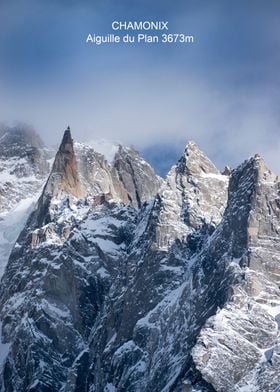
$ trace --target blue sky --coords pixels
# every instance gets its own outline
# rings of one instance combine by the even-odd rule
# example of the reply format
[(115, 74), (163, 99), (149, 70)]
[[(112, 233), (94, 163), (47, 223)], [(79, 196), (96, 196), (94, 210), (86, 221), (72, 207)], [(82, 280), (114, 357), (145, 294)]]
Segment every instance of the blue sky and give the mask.
[[(83, 140), (103, 138), (134, 145), (157, 163), (158, 171), (164, 171), (169, 163), (164, 157), (177, 159), (188, 140), (194, 139), (221, 169), (227, 163), (234, 166), (256, 152), (261, 153), (272, 168), (280, 173), (279, 95), (280, 41), (280, 2), (275, 0), (231, 0), (125, 1), (102, 0), (97, 1), (79, 0), (0, 0), (0, 121), (8, 123), (19, 121), (31, 124), (39, 130), (46, 142), (53, 143), (58, 142), (65, 127), (70, 124), (75, 138)], [(169, 45), (95, 46), (85, 44), (87, 33), (111, 33), (112, 20), (168, 20), (170, 31), (194, 35), (194, 45)]]

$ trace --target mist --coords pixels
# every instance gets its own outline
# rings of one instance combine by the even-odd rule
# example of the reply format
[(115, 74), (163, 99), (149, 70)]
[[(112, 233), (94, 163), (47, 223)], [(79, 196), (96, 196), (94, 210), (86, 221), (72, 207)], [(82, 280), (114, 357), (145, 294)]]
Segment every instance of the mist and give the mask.
[[(174, 162), (179, 158), (188, 140), (195, 140), (221, 170), (227, 164), (235, 166), (258, 151), (274, 171), (280, 173), (279, 134), (279, 80), (278, 76), (280, 36), (277, 15), (279, 3), (271, 0), (269, 7), (262, 2), (237, 2), (236, 6), (215, 1), (210, 4), (205, 1), (179, 1), (175, 8), (167, 0), (152, 6), (145, 1), (140, 5), (135, 2), (129, 7), (125, 0), (116, 5), (112, 2), (40, 1), (23, 0), (19, 2), (2, 2), (0, 6), (0, 54), (0, 121), (10, 125), (18, 121), (30, 124), (37, 130), (47, 144), (58, 144), (65, 128), (70, 124), (75, 140), (89, 141), (100, 138), (134, 146), (145, 154), (154, 149), (166, 156), (174, 154)], [(168, 19), (172, 29), (195, 35), (195, 43), (191, 46), (106, 46), (94, 47), (86, 45), (85, 38), (88, 33), (109, 32), (111, 21), (117, 18), (128, 19)], [(231, 19), (224, 17), (230, 13)]]

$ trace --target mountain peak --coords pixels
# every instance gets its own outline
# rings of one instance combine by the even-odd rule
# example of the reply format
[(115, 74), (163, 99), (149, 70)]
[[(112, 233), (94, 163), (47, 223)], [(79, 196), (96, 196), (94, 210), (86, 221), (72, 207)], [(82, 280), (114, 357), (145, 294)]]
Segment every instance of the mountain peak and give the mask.
[(199, 148), (196, 142), (192, 140), (191, 140), (187, 142), (185, 149), (185, 151), (190, 150), (199, 150)]
[(120, 145), (115, 155), (113, 164), (118, 173), (119, 179), (128, 193), (128, 198), (133, 206), (140, 208), (144, 202), (154, 197), (158, 190), (161, 184), (161, 181), (154, 171), (152, 167), (140, 157), (139, 153), (133, 148)]
[(74, 151), (74, 145), (71, 133), (70, 127), (68, 126), (64, 133), (61, 144), (60, 143), (59, 151), (70, 152)]
[(44, 144), (40, 136), (32, 127), (26, 125), (22, 125), (18, 125), (13, 127), (4, 127), (0, 128), (0, 152), (2, 156), (10, 157), (14, 155), (26, 155), (26, 151), (32, 149), (40, 149), (44, 148)]
[[(255, 154), (254, 156), (246, 160), (240, 165), (232, 171), (235, 177), (240, 177), (236, 174), (240, 173), (241, 178), (246, 182), (250, 181), (256, 185), (258, 181), (269, 181), (273, 183), (277, 180), (277, 176), (268, 168), (264, 160), (259, 154)], [(246, 175), (244, 177), (243, 174), (245, 171)], [(237, 188), (239, 187), (239, 183), (236, 187)]]
[(71, 134), (70, 127), (68, 126), (64, 133), (59, 149), (56, 155), (51, 174), (46, 185), (45, 190), (53, 195), (56, 195), (62, 193), (76, 197), (82, 197), (81, 185), (78, 173), (78, 169), (76, 157), (74, 149), (74, 143)]
[(220, 175), (220, 172), (211, 161), (199, 148), (197, 144), (193, 141), (189, 141), (185, 148), (184, 153), (177, 163), (177, 173), (184, 173), (188, 175), (195, 175), (211, 174)]

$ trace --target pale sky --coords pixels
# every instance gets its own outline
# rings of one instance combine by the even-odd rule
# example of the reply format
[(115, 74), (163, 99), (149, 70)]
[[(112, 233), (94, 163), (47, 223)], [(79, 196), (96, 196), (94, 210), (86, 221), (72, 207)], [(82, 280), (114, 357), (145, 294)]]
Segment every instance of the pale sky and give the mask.
[[(280, 128), (279, 107), (280, 1), (240, 0), (235, 1), (225, 0), (131, 1), (17, 0), (2, 0), (0, 4), (0, 122), (11, 124), (15, 121), (31, 124), (39, 131), (46, 143), (58, 143), (65, 128), (69, 123), (74, 137), (82, 141), (103, 138), (130, 144), (141, 150), (147, 158), (153, 157), (160, 170), (170, 158), (176, 160), (188, 140), (195, 140), (220, 168), (228, 163), (234, 166), (256, 152), (261, 153), (274, 171), (280, 173)], [(111, 24), (113, 20), (168, 20), (170, 32), (194, 35), (194, 43), (190, 45), (106, 45), (97, 47), (84, 43), (88, 33), (104, 34), (112, 33)]]

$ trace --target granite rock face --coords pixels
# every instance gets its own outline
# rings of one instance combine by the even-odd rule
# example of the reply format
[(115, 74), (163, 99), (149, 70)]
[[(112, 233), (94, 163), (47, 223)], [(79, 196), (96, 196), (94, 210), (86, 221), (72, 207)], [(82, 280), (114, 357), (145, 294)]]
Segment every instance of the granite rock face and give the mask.
[(3, 358), (1, 369), (1, 386), (3, 391), (128, 392), (157, 391), (214, 392), (275, 391), (280, 383), (278, 372), (279, 355), (279, 250), (280, 185), (278, 179), (265, 165), (259, 155), (251, 158), (235, 169), (221, 174), (195, 143), (190, 142), (176, 165), (172, 167), (165, 180), (161, 180), (133, 148), (119, 146), (111, 162), (88, 145), (74, 143), (69, 128), (65, 133), (35, 211), (31, 214), (13, 249), (1, 283), (0, 300)]
[(157, 192), (161, 183), (161, 179), (156, 176), (152, 168), (139, 156), (138, 152), (131, 148), (120, 146), (115, 156), (114, 163), (114, 168), (116, 169), (119, 178), (124, 187), (127, 191), (127, 197), (133, 207), (141, 208), (144, 202), (151, 199)]

